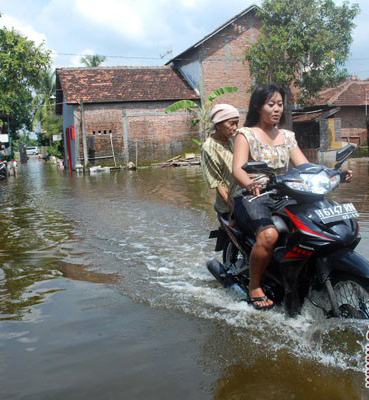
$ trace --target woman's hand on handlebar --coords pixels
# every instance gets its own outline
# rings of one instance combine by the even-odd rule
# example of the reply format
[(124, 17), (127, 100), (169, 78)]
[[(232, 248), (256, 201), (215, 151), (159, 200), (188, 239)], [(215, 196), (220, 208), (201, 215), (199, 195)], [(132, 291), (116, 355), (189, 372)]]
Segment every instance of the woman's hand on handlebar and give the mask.
[(350, 182), (352, 178), (353, 174), (353, 171), (351, 170), (345, 170), (341, 172), (341, 182)]
[(262, 185), (260, 183), (252, 182), (246, 186), (246, 188), (250, 194), (252, 194), (254, 196), (259, 196), (262, 189)]

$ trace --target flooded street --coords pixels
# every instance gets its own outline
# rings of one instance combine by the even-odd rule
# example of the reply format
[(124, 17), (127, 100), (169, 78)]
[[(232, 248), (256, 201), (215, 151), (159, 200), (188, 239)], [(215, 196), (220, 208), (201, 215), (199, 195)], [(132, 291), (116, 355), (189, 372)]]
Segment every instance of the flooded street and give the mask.
[[(310, 304), (304, 308), (301, 316), (291, 320), (279, 312), (257, 312), (220, 286), (205, 268), (206, 260), (215, 256), (213, 240), (207, 240), (209, 232), (217, 226), (211, 194), (204, 184), (198, 167), (153, 169), (72, 176), (38, 160), (31, 160), (20, 168), (18, 176), (0, 182), (0, 399), (197, 399), (237, 400), (298, 399), (369, 399), (369, 389), (365, 389), (365, 350), (368, 321), (325, 319)], [(360, 231), (362, 239), (356, 251), (369, 259), (369, 159), (362, 158), (348, 161), (355, 174), (352, 183), (340, 186), (331, 196), (341, 202), (353, 202), (360, 213)]]

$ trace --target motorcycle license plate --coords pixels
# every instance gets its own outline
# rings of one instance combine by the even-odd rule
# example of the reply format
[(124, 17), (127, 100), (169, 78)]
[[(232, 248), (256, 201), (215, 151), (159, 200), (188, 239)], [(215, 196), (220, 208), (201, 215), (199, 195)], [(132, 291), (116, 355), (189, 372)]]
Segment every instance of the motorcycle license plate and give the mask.
[(347, 204), (338, 205), (320, 209), (314, 211), (323, 223), (335, 222), (352, 218), (356, 218), (359, 217), (359, 213), (357, 211), (355, 207), (352, 203), (345, 203)]

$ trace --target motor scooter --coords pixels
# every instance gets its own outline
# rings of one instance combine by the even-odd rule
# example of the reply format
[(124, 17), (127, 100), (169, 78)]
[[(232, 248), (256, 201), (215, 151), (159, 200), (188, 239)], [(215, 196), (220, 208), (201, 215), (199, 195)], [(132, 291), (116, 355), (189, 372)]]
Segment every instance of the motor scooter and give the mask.
[(0, 161), (0, 180), (6, 179), (9, 175), (8, 167), (7, 166), (7, 162), (5, 161)]
[[(357, 218), (360, 215), (352, 203), (341, 204), (325, 197), (344, 180), (344, 174), (340, 169), (343, 163), (351, 154), (355, 147), (350, 144), (336, 153), (336, 164), (334, 168), (308, 163), (292, 168), (285, 175), (277, 176), (262, 162), (248, 162), (242, 168), (248, 173), (266, 174), (269, 181), (261, 196), (271, 196), (276, 206), (272, 216), (273, 222), (279, 233), (278, 242), (263, 278), (262, 287), (267, 296), (277, 304), (281, 305), (289, 316), (294, 316), (301, 312), (302, 305), (307, 300), (323, 311), (326, 317), (335, 317), (365, 319), (369, 318), (369, 262), (353, 250), (360, 240)], [(223, 264), (214, 258), (207, 262), (207, 268), (224, 287), (231, 287), (244, 294), (245, 300), (250, 301), (248, 295), (250, 254), (256, 239), (252, 232), (243, 232), (219, 214), (220, 228), (211, 232), (210, 237), (217, 238), (216, 251), (223, 251)], [(245, 201), (253, 202), (255, 198), (244, 189)]]

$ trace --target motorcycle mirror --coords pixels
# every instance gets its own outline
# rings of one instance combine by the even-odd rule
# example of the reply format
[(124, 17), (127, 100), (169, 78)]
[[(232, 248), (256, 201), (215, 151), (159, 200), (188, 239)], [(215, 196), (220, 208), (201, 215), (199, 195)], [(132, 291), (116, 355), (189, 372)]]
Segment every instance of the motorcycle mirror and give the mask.
[(250, 161), (243, 165), (242, 168), (245, 172), (250, 173), (259, 173), (263, 170), (268, 169), (268, 167), (266, 163), (264, 162), (254, 161)]
[(343, 148), (337, 151), (336, 156), (336, 160), (337, 162), (334, 168), (337, 169), (339, 169), (346, 159), (351, 155), (355, 148), (356, 147), (352, 144), (348, 144)]

